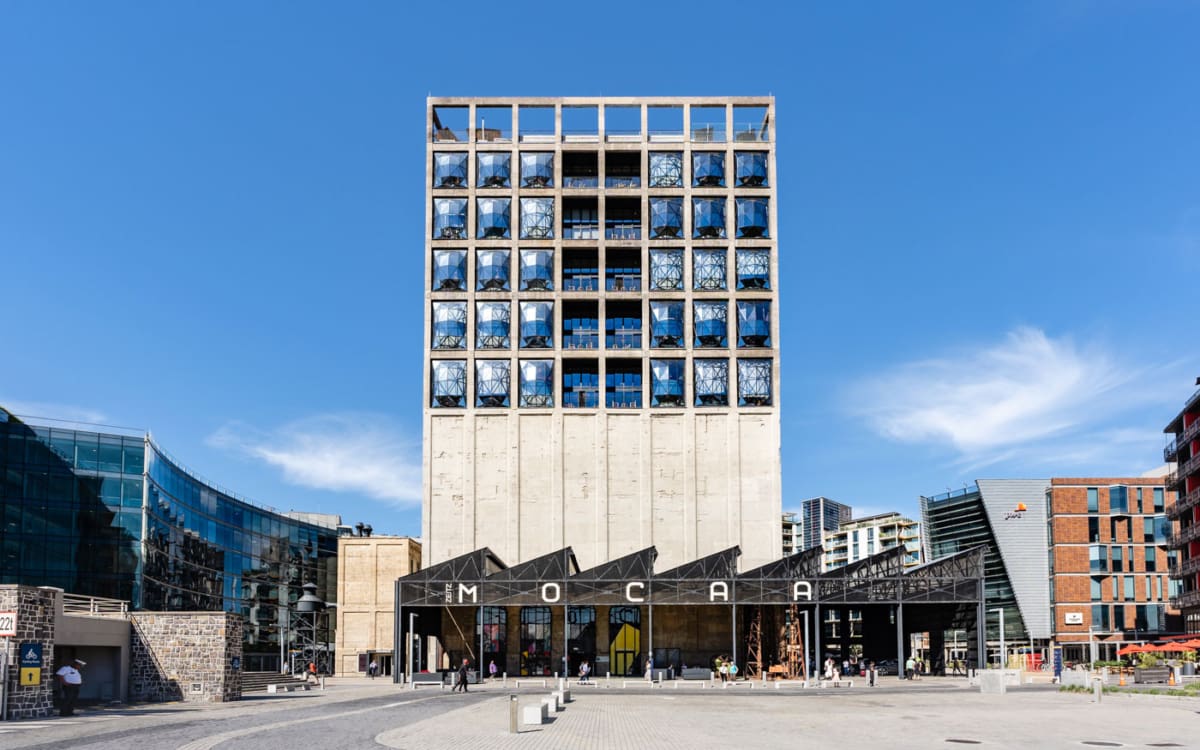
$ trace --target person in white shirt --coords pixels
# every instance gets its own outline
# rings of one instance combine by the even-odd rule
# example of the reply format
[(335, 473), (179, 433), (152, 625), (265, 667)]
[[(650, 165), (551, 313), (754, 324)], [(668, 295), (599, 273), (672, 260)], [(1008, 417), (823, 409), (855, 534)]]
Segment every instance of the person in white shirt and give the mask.
[(56, 679), (62, 688), (64, 697), (60, 710), (60, 716), (72, 716), (82, 682), (82, 676), (77, 667), (85, 666), (86, 662), (76, 659), (62, 667), (56, 672)]

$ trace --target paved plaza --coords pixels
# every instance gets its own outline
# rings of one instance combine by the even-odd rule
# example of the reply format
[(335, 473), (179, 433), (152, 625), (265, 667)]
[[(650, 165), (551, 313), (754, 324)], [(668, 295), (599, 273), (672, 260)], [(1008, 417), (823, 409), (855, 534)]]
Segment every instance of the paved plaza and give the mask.
[[(573, 687), (573, 701), (549, 723), (508, 734), (509, 689), (498, 685), (478, 686), (465, 696), (427, 687), (413, 692), (382, 681), (347, 679), (330, 682), (329, 690), (273, 696), (258, 695), (237, 703), (200, 706), (176, 704), (85, 711), (73, 718), (0, 723), (0, 748), (88, 748), (92, 750), (208, 749), (389, 748), (424, 750), (477, 748), (537, 750), (553, 748), (775, 748), (818, 742), (837, 747), (921, 748), (972, 745), (1005, 748), (1156, 747), (1200, 747), (1200, 700), (1144, 695), (1106, 695), (1098, 705), (1085, 693), (1061, 693), (1049, 686), (1022, 687), (1001, 696), (980, 694), (961, 680), (926, 680), (909, 684), (890, 677), (881, 688), (809, 689), (740, 686), (730, 689), (709, 689), (692, 682), (652, 689), (644, 686)], [(534, 704), (550, 691), (524, 687), (517, 693), (521, 705)]]

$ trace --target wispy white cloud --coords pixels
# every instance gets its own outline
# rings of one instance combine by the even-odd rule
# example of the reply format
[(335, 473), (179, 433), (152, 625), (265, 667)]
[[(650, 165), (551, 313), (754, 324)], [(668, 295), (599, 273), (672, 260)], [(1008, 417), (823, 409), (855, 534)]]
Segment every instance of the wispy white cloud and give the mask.
[(0, 406), (19, 417), (38, 418), (68, 422), (100, 424), (106, 422), (108, 418), (105, 414), (95, 409), (74, 405), (48, 402), (0, 399)]
[(419, 441), (410, 440), (388, 418), (368, 413), (330, 413), (303, 418), (266, 431), (238, 422), (227, 423), (207, 438), (207, 442), (216, 447), (235, 451), (281, 469), (285, 481), (300, 486), (343, 492), (362, 493), (372, 498), (404, 506), (419, 504), (422, 496), (421, 448)]

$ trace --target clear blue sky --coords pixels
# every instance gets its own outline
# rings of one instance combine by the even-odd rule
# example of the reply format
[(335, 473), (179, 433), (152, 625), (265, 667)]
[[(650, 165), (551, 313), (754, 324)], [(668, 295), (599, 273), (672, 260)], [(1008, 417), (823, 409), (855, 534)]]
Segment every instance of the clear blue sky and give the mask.
[(785, 509), (820, 493), (869, 512), (916, 509), (915, 498), (980, 478), (1141, 473), (1161, 463), (1162, 427), (1177, 412), (1200, 372), (1194, 291), (1200, 275), (1200, 4), (1185, 2), (940, 2), (753, 4), (729, 18), (730, 3), (690, 2), (676, 10), (649, 3), (562, 4), (219, 2), (22, 2), (0, 1), (0, 401), (16, 411), (150, 428), (163, 445), (201, 473), (263, 504), (336, 513), (387, 532), (419, 534), (424, 115), (426, 95), (776, 95), (777, 101), (784, 393)]

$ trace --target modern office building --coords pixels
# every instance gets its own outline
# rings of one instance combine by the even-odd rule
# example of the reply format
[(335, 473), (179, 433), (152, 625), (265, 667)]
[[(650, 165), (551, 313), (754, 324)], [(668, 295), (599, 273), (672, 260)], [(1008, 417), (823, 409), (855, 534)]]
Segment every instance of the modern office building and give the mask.
[(336, 517), (309, 516), (309, 520), (326, 520), (323, 526), (248, 502), (185, 469), (147, 434), (67, 429), (20, 419), (0, 408), (0, 499), (4, 515), (0, 530), (0, 583), (58, 587), (70, 594), (125, 600), (136, 610), (171, 611), (226, 611), (241, 614), (245, 622), (243, 668), (249, 671), (279, 669), (282, 633), (286, 633), (301, 582), (315, 582), (319, 598), (332, 601), (336, 593)]
[(803, 549), (810, 549), (822, 546), (825, 533), (837, 531), (843, 523), (850, 521), (852, 517), (852, 507), (824, 497), (815, 497), (803, 501), (801, 507), (801, 515), (803, 526)]
[[(1176, 554), (1176, 561), (1170, 572), (1173, 579), (1178, 581), (1177, 596), (1172, 602), (1181, 609), (1184, 630), (1189, 633), (1200, 633), (1200, 390), (1196, 390), (1187, 401), (1181, 411), (1163, 431), (1173, 436), (1164, 450), (1164, 460), (1175, 464), (1175, 469), (1166, 477), (1166, 489), (1177, 493), (1178, 500), (1169, 510), (1170, 518), (1179, 524), (1177, 533), (1171, 538), (1171, 547)], [(1195, 383), (1200, 386), (1200, 377)]]
[(825, 570), (830, 570), (854, 563), (889, 549), (900, 547), (904, 548), (903, 565), (905, 569), (915, 568), (921, 564), (920, 524), (897, 513), (893, 512), (843, 522), (837, 531), (825, 533), (823, 545), (823, 565)]
[(337, 581), (336, 637), (337, 673), (345, 675), (365, 673), (372, 660), (378, 666), (380, 676), (392, 675), (394, 667), (394, 580), (421, 569), (421, 543), (409, 537), (364, 535), (339, 535), (337, 554), (339, 573)]
[(1167, 515), (1175, 503), (1175, 494), (1166, 490), (1162, 478), (1051, 478), (1046, 500), (1050, 554), (1050, 594), (1053, 608), (1054, 640), (1064, 647), (1063, 658), (1075, 662), (1117, 658), (1116, 651), (1129, 643), (1148, 641), (1179, 630), (1178, 613), (1167, 602), (1174, 592), (1168, 577), (1175, 553), (1167, 549), (1170, 527)]
[(430, 98), (427, 126), (423, 553), (431, 565), (486, 547), (507, 564), (520, 563), (569, 546), (585, 569), (652, 546), (668, 568), (739, 545), (742, 565), (752, 567), (780, 557), (779, 319), (774, 101), (769, 97), (741, 98)]
[(782, 553), (785, 557), (803, 549), (803, 523), (796, 512), (785, 512), (782, 516)]

